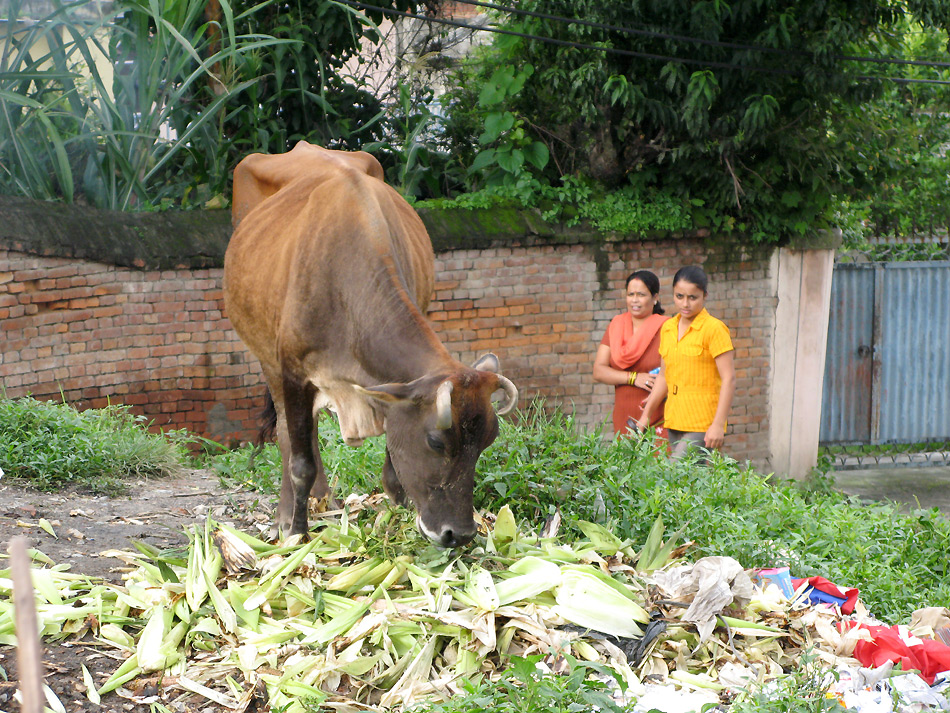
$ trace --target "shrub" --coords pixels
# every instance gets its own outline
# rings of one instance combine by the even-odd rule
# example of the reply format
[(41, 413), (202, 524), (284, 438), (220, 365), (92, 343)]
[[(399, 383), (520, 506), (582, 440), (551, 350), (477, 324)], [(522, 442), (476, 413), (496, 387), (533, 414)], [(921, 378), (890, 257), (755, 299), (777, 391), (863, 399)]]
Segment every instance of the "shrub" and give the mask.
[(25, 482), (41, 490), (52, 491), (73, 484), (97, 492), (113, 492), (123, 489), (123, 479), (172, 475), (188, 465), (187, 438), (183, 433), (152, 434), (147, 430), (145, 417), (132, 415), (124, 405), (80, 412), (66, 404), (41, 401), (28, 397), (0, 400), (0, 465), (6, 477)]
[[(935, 509), (903, 514), (891, 503), (864, 503), (834, 489), (832, 480), (819, 476), (804, 484), (757, 472), (717, 453), (709, 466), (689, 460), (674, 462), (657, 456), (651, 441), (605, 441), (601, 433), (579, 433), (573, 419), (534, 403), (517, 424), (503, 419), (499, 438), (483, 454), (477, 466), (475, 508), (494, 512), (507, 503), (526, 530), (539, 530), (553, 513), (561, 511), (564, 529), (580, 536), (577, 520), (600, 521), (620, 537), (643, 543), (658, 516), (670, 532), (683, 529), (682, 537), (695, 543), (690, 556), (729, 555), (748, 567), (789, 566), (796, 577), (822, 575), (841, 585), (860, 588), (862, 599), (876, 616), (893, 622), (907, 620), (914, 609), (950, 600), (950, 569), (945, 554), (950, 548), (950, 521)], [(384, 458), (383, 438), (372, 439), (359, 449), (345, 448), (334, 418), (326, 417), (321, 421), (322, 453), (328, 477), (340, 493), (380, 490), (379, 476)], [(276, 446), (268, 446), (266, 458), (258, 459), (254, 475), (243, 474), (240, 465), (249, 449), (216, 457), (214, 467), (233, 482), (266, 479), (265, 492), (276, 493), (280, 477)]]

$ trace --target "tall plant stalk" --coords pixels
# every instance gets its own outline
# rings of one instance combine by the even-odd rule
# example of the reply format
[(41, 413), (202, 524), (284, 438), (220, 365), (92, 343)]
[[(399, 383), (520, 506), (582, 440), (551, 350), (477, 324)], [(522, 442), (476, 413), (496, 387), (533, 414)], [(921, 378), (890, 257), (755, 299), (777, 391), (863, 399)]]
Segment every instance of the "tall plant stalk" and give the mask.
[[(191, 183), (208, 177), (175, 175), (186, 152), (208, 156), (223, 155), (217, 150), (219, 114), (227, 101), (259, 81), (257, 76), (240, 82), (228, 80), (237, 74), (231, 70), (245, 55), (274, 44), (294, 44), (263, 35), (236, 33), (235, 20), (260, 9), (266, 2), (236, 17), (228, 0), (220, 0), (220, 19), (205, 18), (206, 0), (118, 0), (114, 15), (97, 18), (87, 11), (95, 0), (59, 5), (48, 15), (28, 24), (22, 21), (20, 0), (13, 0), (6, 27), (23, 29), (6, 33), (0, 59), (0, 190), (42, 199), (76, 200), (78, 184), (86, 200), (100, 207), (123, 210), (155, 206), (167, 193), (182, 193), (182, 182)], [(227, 167), (204, 162), (207, 171), (227, 172)]]

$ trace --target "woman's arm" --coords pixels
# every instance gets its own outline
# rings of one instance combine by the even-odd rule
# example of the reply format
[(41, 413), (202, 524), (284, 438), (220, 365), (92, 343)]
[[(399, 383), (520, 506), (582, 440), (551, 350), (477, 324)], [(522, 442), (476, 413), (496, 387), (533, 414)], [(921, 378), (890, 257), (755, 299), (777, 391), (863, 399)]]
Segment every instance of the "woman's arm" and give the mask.
[(721, 354), (715, 358), (716, 366), (721, 379), (721, 385), (716, 412), (712, 423), (705, 433), (704, 442), (705, 446), (710, 449), (717, 449), (721, 447), (724, 441), (725, 428), (735, 389), (734, 351), (730, 350)]
[(640, 418), (636, 424), (638, 430), (645, 430), (650, 427), (654, 410), (666, 398), (668, 389), (665, 377), (665, 361), (661, 358), (660, 370), (649, 396), (645, 401)]
[[(594, 380), (600, 383), (612, 385), (627, 385), (631, 372), (615, 369), (609, 365), (610, 349), (608, 345), (600, 344), (597, 350), (594, 362), (593, 375)], [(647, 373), (638, 373), (635, 383), (637, 387), (649, 390)]]

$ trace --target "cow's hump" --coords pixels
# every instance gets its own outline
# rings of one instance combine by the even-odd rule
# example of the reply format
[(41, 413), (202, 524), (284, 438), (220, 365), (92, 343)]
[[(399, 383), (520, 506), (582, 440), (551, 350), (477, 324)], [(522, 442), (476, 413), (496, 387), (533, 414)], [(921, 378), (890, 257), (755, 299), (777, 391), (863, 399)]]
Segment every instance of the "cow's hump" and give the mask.
[(248, 155), (234, 169), (232, 201), (232, 226), (236, 227), (246, 215), (258, 205), (290, 183), (303, 177), (318, 181), (325, 176), (338, 174), (344, 171), (355, 171), (383, 181), (384, 173), (381, 165), (377, 159), (368, 153), (331, 150), (300, 140), (291, 151), (281, 154), (268, 154), (256, 153)]

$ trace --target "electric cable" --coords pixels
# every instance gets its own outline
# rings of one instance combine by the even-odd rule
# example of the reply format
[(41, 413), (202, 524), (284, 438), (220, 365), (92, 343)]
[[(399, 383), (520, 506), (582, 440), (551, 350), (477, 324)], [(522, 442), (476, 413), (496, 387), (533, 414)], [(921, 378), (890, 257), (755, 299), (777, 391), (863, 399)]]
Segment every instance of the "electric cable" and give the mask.
[[(624, 34), (699, 44), (710, 46), (759, 52), (789, 56), (810, 57), (814, 54), (803, 50), (793, 50), (706, 39), (614, 25), (532, 11), (478, 0), (455, 0), (456, 3), (492, 9), (507, 13), (529, 16), (558, 22), (568, 25), (580, 25)], [(923, 66), (937, 68), (950, 68), (950, 62), (844, 55), (831, 55), (831, 59), (873, 63)]]
[[(750, 65), (739, 65), (718, 61), (679, 57), (600, 46), (523, 33), (498, 27), (473, 25), (445, 18), (431, 17), (379, 6), (357, 0), (337, 0), (335, 1), (359, 9), (379, 11), (383, 13), (478, 31), (485, 31), (539, 41), (556, 45), (598, 51), (610, 54), (709, 67), (730, 70), (747, 71), (790, 76), (801, 76), (801, 72), (785, 68), (773, 68)], [(950, 80), (922, 79), (882, 76), (858, 75), (852, 78), (864, 81), (890, 81), (900, 84), (917, 84), (950, 85)]]
[(485, 31), (524, 38), (562, 46), (599, 51), (626, 56), (674, 62), (727, 69), (756, 71), (775, 74), (794, 75), (800, 73), (788, 69), (742, 66), (721, 62), (676, 57), (616, 48), (601, 47), (594, 45), (523, 33), (498, 27), (473, 25), (451, 19), (431, 17), (377, 6), (357, 0), (336, 0), (336, 2), (360, 9), (379, 11), (385, 14), (393, 15), (446, 25), (465, 28), (475, 31)]

